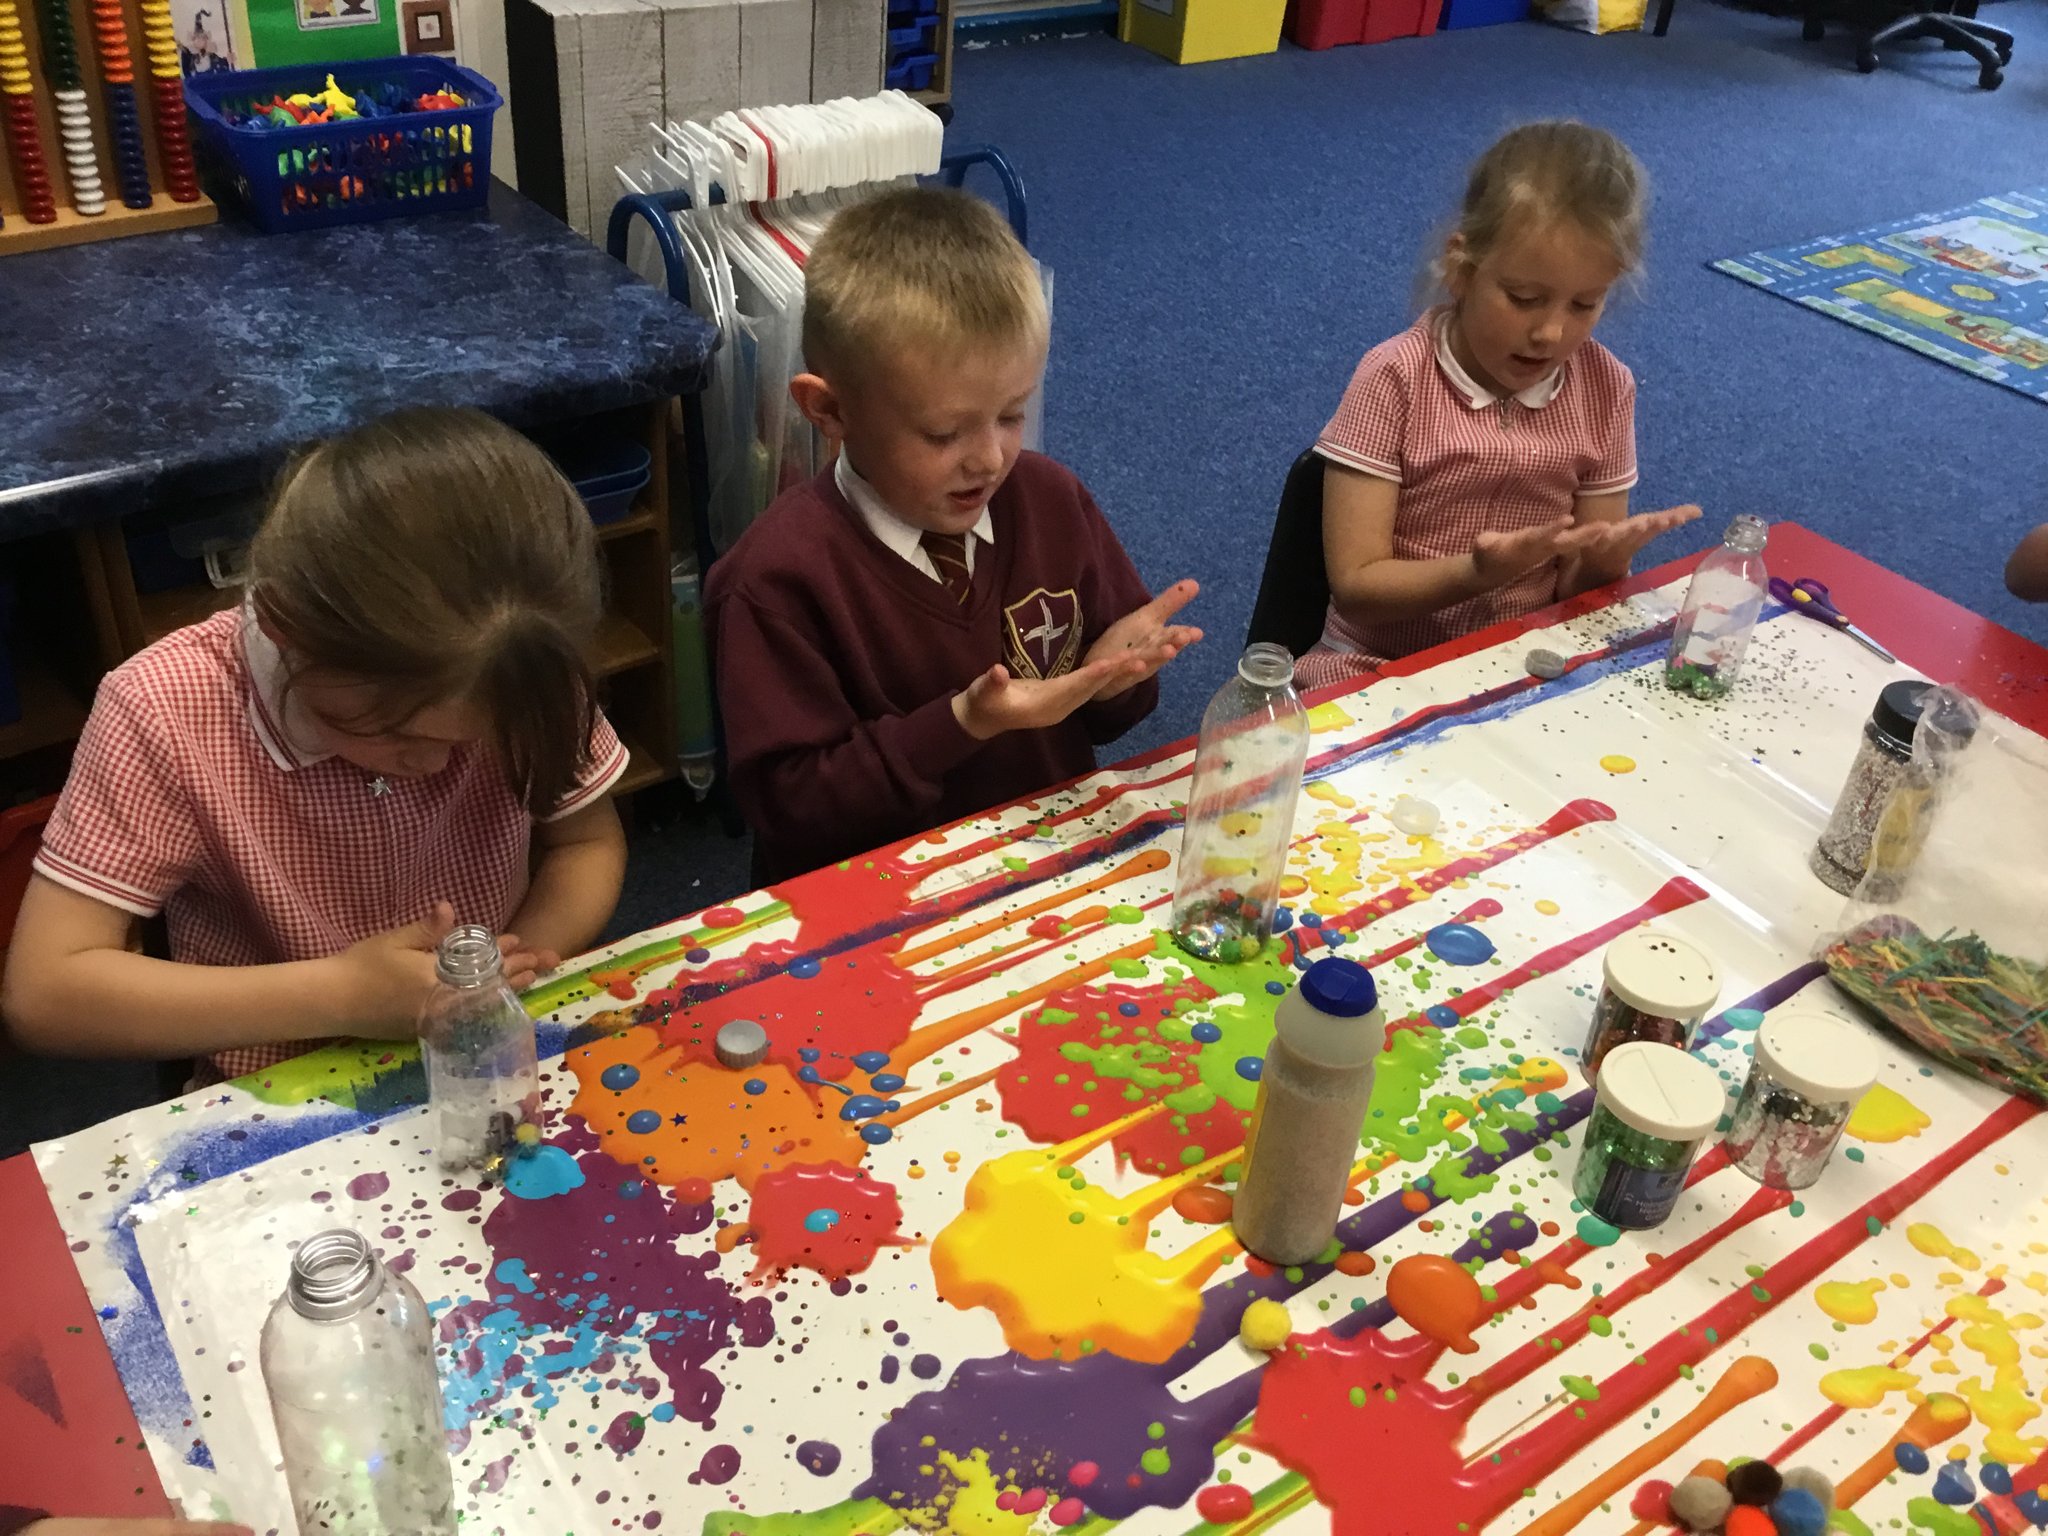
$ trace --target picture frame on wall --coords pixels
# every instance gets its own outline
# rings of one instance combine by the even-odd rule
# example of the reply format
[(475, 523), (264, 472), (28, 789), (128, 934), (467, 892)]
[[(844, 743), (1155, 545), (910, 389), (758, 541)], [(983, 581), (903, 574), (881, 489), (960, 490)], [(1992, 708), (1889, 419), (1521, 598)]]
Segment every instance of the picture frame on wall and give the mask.
[(376, 25), (380, 20), (380, 0), (295, 0), (299, 27), (307, 31), (340, 27)]
[(405, 50), (409, 54), (452, 54), (456, 51), (453, 0), (400, 0), (401, 27)]

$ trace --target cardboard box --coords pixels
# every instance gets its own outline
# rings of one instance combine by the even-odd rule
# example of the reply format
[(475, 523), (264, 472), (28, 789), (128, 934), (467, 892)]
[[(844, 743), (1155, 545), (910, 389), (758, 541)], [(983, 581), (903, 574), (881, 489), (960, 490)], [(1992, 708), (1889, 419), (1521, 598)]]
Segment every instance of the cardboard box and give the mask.
[(1277, 52), (1287, 0), (1121, 0), (1119, 35), (1122, 40), (1145, 48), (1182, 65)]

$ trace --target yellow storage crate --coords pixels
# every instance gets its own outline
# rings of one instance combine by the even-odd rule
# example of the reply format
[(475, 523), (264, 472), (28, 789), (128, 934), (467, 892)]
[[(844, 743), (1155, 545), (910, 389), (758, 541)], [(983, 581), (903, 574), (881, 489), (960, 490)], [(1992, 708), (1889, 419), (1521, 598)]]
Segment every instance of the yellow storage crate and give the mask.
[(1287, 0), (1121, 0), (1119, 35), (1122, 41), (1139, 45), (1182, 65), (1277, 52)]

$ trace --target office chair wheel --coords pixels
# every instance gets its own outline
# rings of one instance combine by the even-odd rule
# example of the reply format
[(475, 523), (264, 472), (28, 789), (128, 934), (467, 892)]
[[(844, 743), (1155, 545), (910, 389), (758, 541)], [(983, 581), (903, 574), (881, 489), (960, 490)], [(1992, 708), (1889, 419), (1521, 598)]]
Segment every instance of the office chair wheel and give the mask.
[(1996, 44), (1995, 46), (1999, 61), (2001, 67), (2010, 64), (2014, 46), (2009, 42)]
[(2003, 81), (2003, 70), (1995, 66), (1985, 66), (1980, 72), (1980, 88), (1987, 90), (1996, 90)]
[(1859, 51), (1856, 60), (1856, 67), (1860, 73), (1867, 74), (1874, 72), (1878, 68), (1879, 60), (1877, 55), (1873, 49), (1866, 47)]

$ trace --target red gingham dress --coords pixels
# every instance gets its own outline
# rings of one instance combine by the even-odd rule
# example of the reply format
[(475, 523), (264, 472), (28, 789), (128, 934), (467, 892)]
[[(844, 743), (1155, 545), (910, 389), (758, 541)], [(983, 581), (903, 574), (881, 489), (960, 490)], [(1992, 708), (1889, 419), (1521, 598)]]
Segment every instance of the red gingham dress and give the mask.
[[(442, 898), (453, 904), (457, 921), (502, 929), (526, 893), (532, 820), (487, 745), (457, 747), (445, 769), (428, 777), (378, 779), (340, 758), (305, 755), (281, 726), (276, 650), (241, 610), (230, 610), (167, 636), (106, 675), (33, 867), (51, 880), (139, 917), (166, 915), (172, 958), (190, 964), (245, 966), (319, 958), (417, 918)], [(598, 717), (584, 778), (553, 814), (565, 817), (600, 798), (626, 768), (627, 753), (607, 721)], [(239, 1076), (313, 1049), (320, 1041), (297, 1041), (216, 1052), (211, 1065), (224, 1077)]]
[[(1434, 308), (1408, 330), (1367, 352), (1315, 449), (1330, 462), (1394, 481), (1400, 486), (1393, 543), (1396, 558), (1421, 559), (1469, 553), (1478, 534), (1488, 528), (1505, 532), (1542, 524), (1570, 512), (1577, 497), (1622, 491), (1636, 484), (1633, 376), (1605, 347), (1590, 339), (1551, 377), (1511, 397), (1499, 397), (1480, 386), (1457, 364), (1442, 333), (1448, 311)], [(1499, 588), (1417, 618), (1354, 627), (1330, 607), (1322, 640), (1297, 666), (1297, 685), (1315, 688), (1369, 673), (1379, 664), (1545, 606), (1557, 597), (1557, 568), (1553, 562)]]

